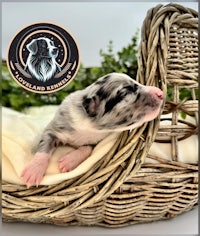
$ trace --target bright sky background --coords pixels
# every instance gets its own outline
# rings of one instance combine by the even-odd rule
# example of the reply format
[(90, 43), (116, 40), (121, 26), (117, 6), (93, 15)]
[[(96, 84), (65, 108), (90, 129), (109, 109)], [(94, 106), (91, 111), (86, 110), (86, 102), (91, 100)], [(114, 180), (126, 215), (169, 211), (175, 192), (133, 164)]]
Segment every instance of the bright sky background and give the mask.
[[(98, 66), (100, 63), (100, 58), (99, 53), (100, 49), (106, 50), (109, 40), (112, 40), (114, 44), (114, 51), (118, 51), (129, 43), (136, 30), (141, 28), (144, 19), (148, 10), (161, 2), (163, 4), (167, 4), (170, 2), (164, 2), (160, 1), (150, 2), (145, 1), (135, 2), (88, 2), (84, 1), (80, 2), (74, 2), (71, 1), (67, 2), (2, 2), (2, 58), (6, 58), (8, 46), (14, 35), (24, 27), (35, 22), (51, 22), (59, 25), (67, 29), (76, 39), (79, 45), (81, 58), (81, 62), (86, 66)], [(192, 2), (186, 1), (188, 2), (178, 2), (178, 4), (198, 10), (198, 3), (194, 1)]]

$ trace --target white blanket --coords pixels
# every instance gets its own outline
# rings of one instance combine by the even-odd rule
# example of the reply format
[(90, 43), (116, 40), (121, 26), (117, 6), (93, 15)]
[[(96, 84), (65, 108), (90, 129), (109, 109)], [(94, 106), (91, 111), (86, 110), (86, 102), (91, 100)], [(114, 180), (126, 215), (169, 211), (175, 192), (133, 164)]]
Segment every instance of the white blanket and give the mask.
[[(2, 109), (2, 179), (5, 181), (16, 184), (23, 184), (20, 177), (22, 171), (29, 161), (33, 158), (32, 149), (44, 128), (53, 117), (58, 106), (44, 106), (42, 107), (30, 108), (24, 111), (24, 113), (17, 112), (4, 107)], [(58, 148), (53, 155), (48, 168), (46, 174), (41, 183), (41, 185), (46, 185), (55, 184), (82, 174), (86, 172), (108, 152), (115, 142), (119, 134), (111, 134), (97, 145), (94, 149), (90, 157), (77, 167), (77, 168), (70, 172), (64, 173), (59, 173), (58, 166), (58, 161), (59, 157), (74, 149), (67, 146)], [(193, 136), (183, 141), (179, 142), (180, 161), (187, 163), (197, 163), (198, 159), (198, 135), (193, 135)], [(170, 159), (171, 145), (169, 144), (163, 144), (153, 143), (149, 153), (163, 158)], [(150, 162), (151, 160), (147, 158), (145, 162)]]

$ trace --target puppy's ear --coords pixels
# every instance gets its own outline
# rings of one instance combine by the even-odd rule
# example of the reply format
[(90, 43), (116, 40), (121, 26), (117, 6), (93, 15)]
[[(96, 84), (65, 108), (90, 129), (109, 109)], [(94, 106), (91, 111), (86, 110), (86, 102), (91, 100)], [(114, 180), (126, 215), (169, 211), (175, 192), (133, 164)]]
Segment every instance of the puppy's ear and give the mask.
[(38, 51), (37, 40), (33, 40), (28, 44), (26, 46), (29, 51), (30, 52), (35, 55), (37, 52)]
[(97, 115), (97, 111), (99, 107), (100, 101), (99, 102), (99, 97), (96, 95), (91, 98), (85, 97), (83, 99), (83, 106), (90, 117), (95, 117)]

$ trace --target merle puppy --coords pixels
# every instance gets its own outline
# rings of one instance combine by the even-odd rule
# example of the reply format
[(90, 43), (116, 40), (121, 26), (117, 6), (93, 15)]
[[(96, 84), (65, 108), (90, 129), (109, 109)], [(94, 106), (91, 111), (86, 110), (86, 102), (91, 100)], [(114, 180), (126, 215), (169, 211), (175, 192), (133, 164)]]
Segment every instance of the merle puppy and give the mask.
[(50, 79), (57, 73), (61, 71), (60, 65), (56, 62), (56, 59), (58, 55), (59, 51), (57, 47), (55, 47), (53, 41), (47, 38), (41, 37), (42, 38), (34, 39), (27, 45), (27, 49), (29, 50), (29, 55), (27, 59), (26, 65), (24, 69), (27, 72), (34, 78), (40, 81), (44, 82)]
[(130, 130), (140, 126), (145, 122), (152, 120), (158, 115), (163, 101), (163, 93), (159, 88), (141, 85), (125, 74), (117, 73), (112, 73), (100, 78), (94, 83), (82, 90), (70, 94), (60, 105), (54, 118), (47, 126), (44, 131), (39, 142), (35, 156), (27, 167), (23, 170), (22, 177), (27, 186), (39, 185), (46, 171), (50, 157), (58, 144), (67, 144), (77, 148), (59, 159), (59, 168), (60, 172), (67, 172), (73, 170), (91, 154), (92, 150), (92, 145), (96, 144), (112, 132), (120, 132), (126, 130)]

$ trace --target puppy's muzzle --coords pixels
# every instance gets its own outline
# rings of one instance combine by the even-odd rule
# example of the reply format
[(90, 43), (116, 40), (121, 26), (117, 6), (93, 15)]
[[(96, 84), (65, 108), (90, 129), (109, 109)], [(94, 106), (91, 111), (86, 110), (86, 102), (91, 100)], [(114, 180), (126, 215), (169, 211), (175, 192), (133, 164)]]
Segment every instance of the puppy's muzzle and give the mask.
[(59, 52), (58, 48), (55, 47), (51, 49), (50, 52), (50, 56), (56, 58), (58, 56), (58, 52)]
[(158, 88), (153, 86), (146, 86), (145, 90), (146, 92), (151, 94), (157, 98), (161, 100), (163, 100), (164, 95), (162, 91)]
[(151, 86), (146, 86), (145, 90), (146, 94), (146, 101), (148, 102), (145, 104), (151, 107), (154, 108), (161, 106), (162, 103), (164, 98), (164, 94), (163, 93), (159, 88)]

